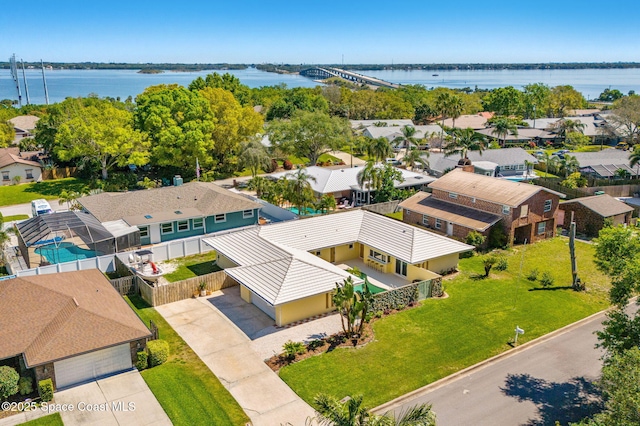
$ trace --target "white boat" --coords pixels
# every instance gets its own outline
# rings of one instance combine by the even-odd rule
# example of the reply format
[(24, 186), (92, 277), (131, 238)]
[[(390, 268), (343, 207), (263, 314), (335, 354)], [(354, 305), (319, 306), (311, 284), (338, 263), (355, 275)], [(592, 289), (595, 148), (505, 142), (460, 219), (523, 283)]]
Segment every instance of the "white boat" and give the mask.
[(129, 255), (129, 264), (132, 270), (139, 276), (146, 281), (155, 282), (162, 276), (164, 272), (157, 264), (152, 261), (153, 252), (149, 250), (139, 250)]

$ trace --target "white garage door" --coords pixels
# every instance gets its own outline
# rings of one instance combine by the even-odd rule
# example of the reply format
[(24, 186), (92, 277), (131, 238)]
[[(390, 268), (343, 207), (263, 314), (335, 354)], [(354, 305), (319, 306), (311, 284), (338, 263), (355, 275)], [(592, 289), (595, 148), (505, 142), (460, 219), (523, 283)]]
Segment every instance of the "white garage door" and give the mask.
[(129, 343), (124, 344), (78, 356), (59, 361), (54, 363), (56, 386), (59, 389), (88, 381), (132, 368), (132, 363)]
[(254, 293), (252, 291), (252, 295), (251, 299), (252, 303), (265, 313), (270, 317), (275, 320), (275, 307), (274, 307), (265, 301), (260, 297)]

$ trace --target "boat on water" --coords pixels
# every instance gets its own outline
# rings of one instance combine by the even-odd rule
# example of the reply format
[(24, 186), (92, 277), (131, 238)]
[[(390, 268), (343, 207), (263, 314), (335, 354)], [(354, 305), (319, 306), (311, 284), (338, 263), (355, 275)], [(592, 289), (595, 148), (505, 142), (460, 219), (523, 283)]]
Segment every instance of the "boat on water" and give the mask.
[(139, 250), (129, 255), (129, 266), (138, 276), (146, 281), (154, 283), (163, 275), (164, 271), (152, 260), (153, 254), (152, 250)]
[(433, 77), (438, 76), (439, 76), (439, 74), (432, 74), (432, 76), (435, 76)]

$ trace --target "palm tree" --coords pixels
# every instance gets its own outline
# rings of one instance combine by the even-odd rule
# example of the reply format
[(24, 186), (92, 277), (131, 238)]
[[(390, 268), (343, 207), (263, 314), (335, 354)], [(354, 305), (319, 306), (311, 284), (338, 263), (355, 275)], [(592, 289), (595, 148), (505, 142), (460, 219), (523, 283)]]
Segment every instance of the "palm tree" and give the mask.
[(416, 131), (415, 127), (409, 125), (405, 125), (402, 129), (402, 135), (395, 138), (393, 142), (398, 146), (401, 142), (405, 147), (405, 155), (410, 150), (412, 146), (417, 148), (418, 144), (417, 140), (414, 136)]
[(379, 170), (376, 166), (374, 162), (368, 161), (364, 168), (358, 172), (357, 176), (357, 180), (361, 190), (367, 192), (367, 204), (370, 204), (371, 198), (371, 191), (374, 186), (375, 181), (379, 179)]
[(452, 95), (449, 100), (447, 107), (447, 113), (452, 119), (452, 127), (455, 128), (455, 120), (460, 117), (464, 109), (464, 104), (461, 97), (457, 95)]
[(388, 141), (385, 137), (381, 137), (374, 139), (370, 139), (366, 147), (367, 155), (375, 160), (375, 162), (380, 162), (387, 158), (391, 156), (393, 152), (391, 146)]
[[(496, 135), (500, 144), (503, 148), (506, 142), (506, 137), (510, 134), (516, 136), (518, 135), (517, 126), (513, 121), (506, 117), (500, 117), (492, 122), (493, 128), (492, 134)], [(500, 143), (501, 139), (503, 143)]]
[(468, 157), (468, 151), (477, 151), (481, 156), (486, 147), (486, 140), (485, 136), (479, 133), (475, 132), (475, 130), (471, 128), (464, 129), (453, 129), (452, 133), (456, 135), (453, 140), (446, 145), (444, 149), (445, 156), (450, 156), (459, 153), (462, 159), (464, 159), (466, 164)]
[(289, 189), (288, 194), (289, 201), (296, 206), (298, 210), (298, 214), (303, 214), (303, 208), (313, 200), (313, 193), (310, 182), (315, 182), (316, 178), (308, 174), (305, 169), (301, 168), (294, 172), (285, 174), (287, 178), (287, 185)]
[(637, 166), (636, 177), (637, 178), (639, 177), (640, 173), (640, 145), (636, 145), (634, 148), (633, 152), (631, 153), (629, 157), (630, 163), (629, 162), (631, 168), (632, 167)]
[(565, 178), (570, 174), (576, 171), (579, 167), (579, 163), (575, 156), (567, 155), (565, 154), (563, 159), (560, 160), (560, 170), (564, 172)]
[(405, 412), (399, 417), (395, 417), (388, 413), (381, 415), (373, 414), (363, 404), (363, 397), (359, 396), (346, 398), (340, 402), (337, 398), (323, 394), (319, 394), (314, 399), (317, 414), (315, 418), (308, 421), (309, 426), (314, 425), (313, 420), (320, 426), (412, 426), (420, 425), (423, 426), (435, 426), (435, 414), (431, 409), (431, 405), (427, 404), (423, 404), (412, 407)]
[(328, 211), (336, 210), (336, 201), (333, 195), (329, 194), (324, 194), (316, 204), (315, 208), (323, 213), (327, 213)]
[(552, 127), (557, 135), (565, 140), (567, 135), (572, 132), (578, 132), (583, 133), (584, 129), (586, 125), (578, 120), (564, 119), (564, 118), (557, 121)]
[(428, 167), (429, 163), (425, 157), (429, 158), (429, 152), (427, 151), (412, 150), (403, 157), (402, 162), (409, 168), (413, 171), (415, 169), (416, 165), (420, 164), (423, 169)]
[(266, 178), (262, 176), (256, 176), (249, 180), (248, 185), (248, 189), (256, 191), (257, 197), (261, 198), (264, 193), (268, 192), (268, 191), (272, 185), (272, 182)]
[(555, 163), (556, 157), (553, 157), (548, 151), (544, 151), (543, 156), (545, 164), (545, 178), (549, 178), (548, 177), (549, 164), (555, 167)]

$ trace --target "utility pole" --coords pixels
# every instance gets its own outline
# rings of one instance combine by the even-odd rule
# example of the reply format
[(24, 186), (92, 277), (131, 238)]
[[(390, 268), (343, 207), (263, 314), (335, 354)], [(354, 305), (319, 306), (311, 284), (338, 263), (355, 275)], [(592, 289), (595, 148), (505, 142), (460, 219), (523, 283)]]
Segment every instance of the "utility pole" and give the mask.
[(578, 275), (575, 248), (576, 224), (574, 220), (574, 214), (573, 210), (571, 214), (570, 235), (569, 244), (571, 261), (572, 275), (572, 287), (574, 291), (580, 291), (584, 289), (584, 288)]

